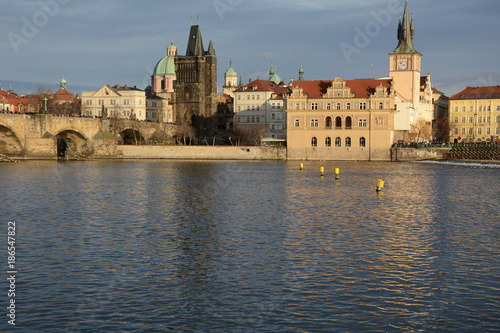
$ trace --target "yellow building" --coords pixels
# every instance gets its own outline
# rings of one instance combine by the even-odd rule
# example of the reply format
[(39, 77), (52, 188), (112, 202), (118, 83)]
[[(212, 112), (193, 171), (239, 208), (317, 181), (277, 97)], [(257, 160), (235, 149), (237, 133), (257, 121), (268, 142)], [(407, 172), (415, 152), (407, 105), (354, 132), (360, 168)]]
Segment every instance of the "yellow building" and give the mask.
[(310, 80), (302, 80), (291, 82), (291, 92), (287, 100), (287, 149), (288, 159), (321, 160), (390, 160), (390, 148), (394, 139), (395, 94), (392, 88), (392, 80), (384, 79), (370, 79), (346, 80), (339, 77), (332, 81)]
[(450, 140), (453, 142), (485, 142), (499, 141), (500, 135), (500, 86), (488, 86), (484, 87), (468, 87), (450, 98), (449, 101)]

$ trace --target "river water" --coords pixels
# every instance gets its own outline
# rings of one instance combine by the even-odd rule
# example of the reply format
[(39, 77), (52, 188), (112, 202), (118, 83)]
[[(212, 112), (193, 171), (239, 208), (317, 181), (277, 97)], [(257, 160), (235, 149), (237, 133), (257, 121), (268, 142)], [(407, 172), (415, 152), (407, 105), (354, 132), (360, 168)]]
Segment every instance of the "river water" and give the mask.
[[(16, 221), (15, 327), (8, 323), (8, 283), (7, 252), (3, 251), (2, 316), (0, 331), (5, 332), (494, 332), (500, 331), (500, 207), (499, 203), (500, 165), (481, 163), (450, 163), (304, 162), (304, 170), (299, 170), (299, 162), (163, 161), (98, 161), (61, 163), (49, 161), (33, 161), (0, 165), (0, 207), (4, 244), (7, 248), (7, 222)], [(379, 194), (375, 190), (379, 178), (385, 179), (385, 187)], [(340, 168), (340, 180), (334, 181), (333, 168)], [(325, 175), (321, 177), (318, 169), (325, 167)]]

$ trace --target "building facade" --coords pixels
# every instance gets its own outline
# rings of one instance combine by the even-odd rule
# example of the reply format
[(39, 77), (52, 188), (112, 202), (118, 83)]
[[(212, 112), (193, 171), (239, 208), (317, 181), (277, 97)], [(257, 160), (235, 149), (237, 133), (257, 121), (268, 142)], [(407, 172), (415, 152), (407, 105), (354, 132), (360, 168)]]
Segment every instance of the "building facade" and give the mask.
[(129, 119), (146, 120), (146, 98), (145, 91), (139, 89), (135, 87), (116, 85), (112, 87), (110, 85), (106, 85), (95, 92), (82, 92), (82, 115), (90, 117), (101, 117), (105, 116), (110, 118), (125, 119)]
[(312, 80), (304, 80), (294, 81), (291, 86), (291, 92), (287, 100), (287, 154), (289, 159), (300, 160), (389, 160), (389, 149), (394, 139), (394, 133), (395, 95), (391, 80), (385, 79), (372, 79), (346, 80), (338, 77), (332, 81)]
[(288, 88), (284, 86), (278, 86), (274, 81), (257, 79), (249, 83), (234, 91), (234, 128), (239, 130), (248, 132), (259, 141), (267, 139), (275, 139), (286, 140), (286, 118), (285, 105), (288, 92)]
[(468, 87), (449, 98), (449, 118), (450, 140), (453, 142), (494, 142), (500, 140), (500, 86), (487, 86), (483, 87)]

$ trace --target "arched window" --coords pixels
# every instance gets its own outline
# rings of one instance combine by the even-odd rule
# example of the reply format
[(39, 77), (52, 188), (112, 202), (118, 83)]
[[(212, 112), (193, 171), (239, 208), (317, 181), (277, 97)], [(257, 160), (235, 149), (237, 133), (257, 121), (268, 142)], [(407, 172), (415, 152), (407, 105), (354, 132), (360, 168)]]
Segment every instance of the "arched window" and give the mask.
[(347, 147), (351, 147), (351, 139), (350, 137), (346, 137), (345, 142), (345, 146)]
[(311, 146), (313, 147), (317, 147), (317, 138), (315, 137), (314, 136), (311, 140)]
[(342, 118), (339, 116), (338, 115), (335, 119), (335, 126), (338, 130), (339, 129), (342, 127)]
[(359, 140), (359, 143), (360, 147), (365, 147), (366, 145), (366, 139), (363, 137), (362, 136)]
[(332, 118), (328, 116), (327, 118), (326, 116), (326, 128), (331, 129), (332, 127)]
[(335, 142), (335, 147), (341, 147), (341, 139), (340, 137), (336, 137)]
[(352, 118), (348, 116), (347, 118), (346, 116), (345, 123), (345, 128), (347, 129), (351, 129), (352, 127)]
[(328, 137), (325, 139), (325, 143), (326, 147), (331, 147), (331, 139), (332, 138)]

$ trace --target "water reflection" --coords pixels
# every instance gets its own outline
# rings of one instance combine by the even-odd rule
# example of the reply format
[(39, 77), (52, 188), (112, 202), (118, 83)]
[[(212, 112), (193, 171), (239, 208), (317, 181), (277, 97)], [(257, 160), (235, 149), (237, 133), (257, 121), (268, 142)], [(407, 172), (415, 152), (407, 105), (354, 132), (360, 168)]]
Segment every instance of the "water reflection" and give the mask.
[[(0, 169), (4, 200), (0, 202), (2, 212), (19, 221), (23, 272), (20, 301), (23, 305), (23, 326), (36, 331), (214, 331), (262, 332), (277, 331), (416, 331), (498, 329), (497, 313), (500, 298), (498, 284), (498, 204), (498, 171), (424, 164), (388, 163), (307, 162), (302, 172), (294, 162), (127, 161), (102, 161), (81, 163), (28, 162)], [(374, 192), (378, 177), (387, 180), (383, 193)], [(333, 170), (336, 166), (341, 169), (340, 181), (334, 181)], [(324, 178), (319, 175), (320, 165), (327, 169)]]

